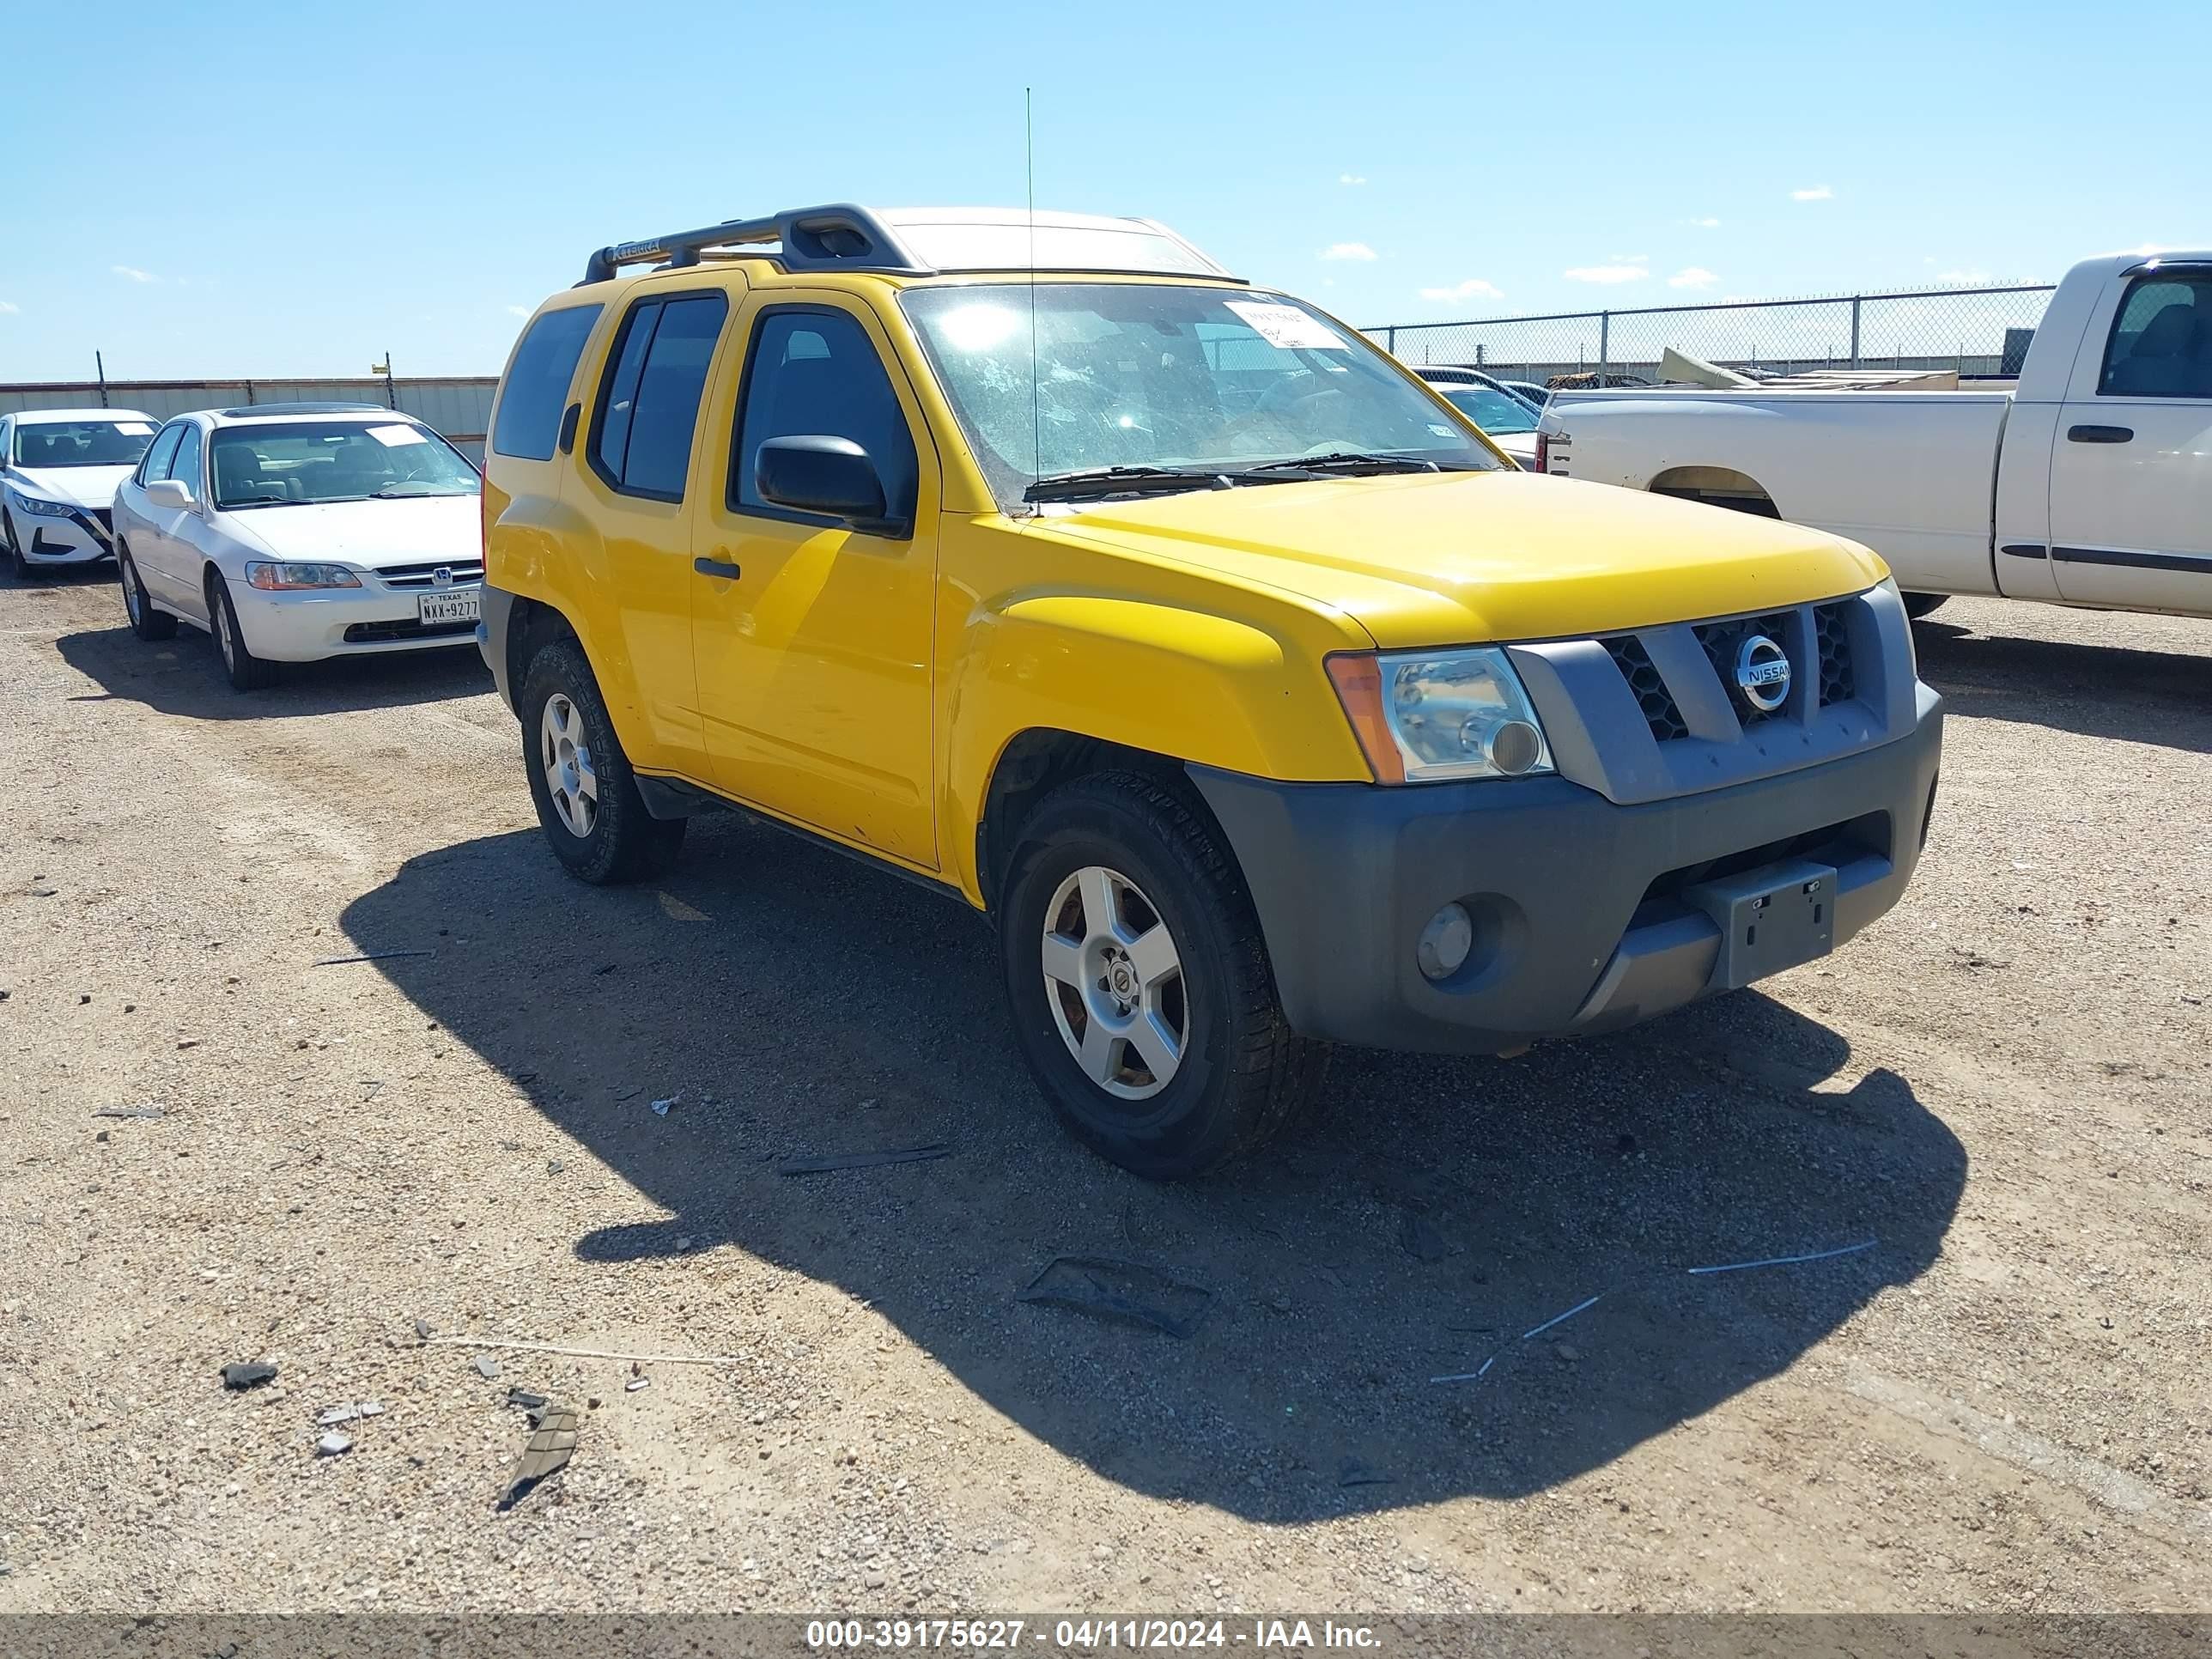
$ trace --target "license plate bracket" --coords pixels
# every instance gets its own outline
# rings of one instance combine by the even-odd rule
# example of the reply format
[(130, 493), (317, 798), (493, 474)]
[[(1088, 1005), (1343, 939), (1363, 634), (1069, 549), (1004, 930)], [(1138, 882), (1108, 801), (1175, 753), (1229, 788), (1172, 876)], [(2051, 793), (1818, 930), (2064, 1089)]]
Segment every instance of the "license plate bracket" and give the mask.
[(1704, 911), (1721, 931), (1721, 944), (1708, 985), (1713, 989), (1735, 989), (1831, 953), (1833, 948), (1838, 876), (1835, 867), (1805, 860), (1787, 860), (1687, 888), (1682, 895), (1686, 902)]
[(471, 588), (466, 590), (427, 592), (417, 596), (418, 623), (429, 625), (477, 621), (480, 615), (480, 597), (478, 590)]

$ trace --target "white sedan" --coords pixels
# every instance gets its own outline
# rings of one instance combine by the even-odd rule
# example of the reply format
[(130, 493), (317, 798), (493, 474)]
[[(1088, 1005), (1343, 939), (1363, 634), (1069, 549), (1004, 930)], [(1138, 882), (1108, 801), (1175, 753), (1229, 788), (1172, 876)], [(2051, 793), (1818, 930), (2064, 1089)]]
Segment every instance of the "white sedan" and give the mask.
[(429, 428), (392, 410), (349, 404), (270, 404), (181, 415), (165, 425), (114, 497), (114, 534), (125, 605), (134, 632), (149, 641), (172, 637), (179, 619), (213, 633), (233, 685), (244, 691), (268, 684), (272, 663), (474, 645), (483, 571), (479, 477), (468, 461)]
[(155, 417), (135, 410), (100, 408), (28, 410), (0, 416), (0, 549), (18, 580), (30, 580), (40, 569), (97, 562), (113, 555), (109, 512), (117, 488), (143, 455), (159, 423)]

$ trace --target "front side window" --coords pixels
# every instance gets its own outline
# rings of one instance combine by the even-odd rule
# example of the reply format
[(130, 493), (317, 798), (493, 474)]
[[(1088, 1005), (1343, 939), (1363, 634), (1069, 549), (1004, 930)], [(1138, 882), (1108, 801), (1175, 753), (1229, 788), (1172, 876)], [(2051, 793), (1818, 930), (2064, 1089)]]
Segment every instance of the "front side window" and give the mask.
[(778, 516), (793, 516), (763, 501), (757, 487), (756, 459), (760, 444), (770, 438), (824, 434), (850, 440), (869, 454), (883, 483), (888, 515), (894, 520), (912, 518), (917, 490), (917, 465), (911, 434), (875, 345), (856, 319), (841, 310), (785, 308), (765, 313), (757, 327), (733, 449), (728, 504), (733, 507)]
[(185, 483), (198, 499), (203, 492), (199, 471), (203, 442), (199, 429), (195, 423), (186, 422), (183, 427), (178, 451), (167, 475)]
[(156, 432), (153, 422), (137, 419), (88, 418), (64, 422), (17, 422), (11, 441), (13, 465), (33, 469), (134, 465), (144, 453)]
[(1273, 465), (1350, 456), (1373, 470), (1498, 469), (1497, 457), (1442, 413), (1376, 348), (1299, 302), (1267, 292), (1213, 287), (1052, 283), (925, 288), (901, 296), (942, 386), (1002, 505), (1019, 499), (1040, 481), (1115, 467), (1197, 475), (1188, 485)]
[(594, 420), (590, 456), (594, 470), (613, 488), (623, 493), (674, 501), (683, 497), (702, 396), (727, 310), (726, 298), (717, 292), (647, 301), (633, 307), (625, 318)]
[(2180, 270), (2140, 276), (2131, 284), (2118, 311), (2106, 349), (2099, 388), (2100, 395), (2136, 398), (2212, 398), (2212, 270)]
[(602, 307), (595, 303), (544, 312), (530, 325), (501, 382), (490, 447), (495, 453), (520, 459), (547, 460), (553, 457), (574, 369)]
[(1516, 398), (1488, 386), (1447, 384), (1437, 385), (1437, 391), (1488, 434), (1523, 434), (1535, 429), (1539, 422), (1538, 414)]
[(188, 422), (173, 422), (162, 428), (143, 459), (136, 478), (143, 484), (168, 477), (174, 459)]
[(223, 427), (216, 431), (210, 453), (214, 502), (223, 509), (262, 508), (321, 502), (477, 495), (482, 485), (474, 468), (438, 434), (410, 421), (300, 422)]

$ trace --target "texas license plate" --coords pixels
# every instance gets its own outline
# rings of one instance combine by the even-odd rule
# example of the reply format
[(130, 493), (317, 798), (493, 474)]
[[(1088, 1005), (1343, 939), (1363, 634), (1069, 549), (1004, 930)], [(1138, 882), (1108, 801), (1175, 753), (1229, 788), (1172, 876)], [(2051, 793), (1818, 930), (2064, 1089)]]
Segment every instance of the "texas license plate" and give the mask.
[(1834, 866), (1793, 859), (1689, 888), (1684, 899), (1705, 911), (1722, 931), (1721, 946), (1710, 983), (1716, 990), (1737, 988), (1827, 954), (1833, 949), (1838, 875)]
[(479, 616), (479, 592), (471, 589), (464, 592), (427, 593), (418, 596), (418, 621), (426, 625), (477, 621)]

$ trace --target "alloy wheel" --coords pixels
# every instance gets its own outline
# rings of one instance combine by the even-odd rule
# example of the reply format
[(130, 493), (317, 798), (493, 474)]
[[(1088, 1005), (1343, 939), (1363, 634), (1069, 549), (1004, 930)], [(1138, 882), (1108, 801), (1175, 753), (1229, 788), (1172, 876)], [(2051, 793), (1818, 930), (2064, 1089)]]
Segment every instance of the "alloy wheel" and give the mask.
[(1140, 889), (1124, 874), (1095, 864), (1074, 871), (1060, 884), (1046, 910), (1042, 942), (1042, 964), (1048, 1005), (1066, 1047), (1087, 1078), (1110, 1095), (1126, 1100), (1146, 1100), (1168, 1085), (1179, 1069), (1190, 1035), (1189, 1011), (1178, 948), (1163, 917)]
[(541, 767), (554, 807), (570, 833), (580, 839), (589, 837), (599, 817), (598, 783), (584, 722), (580, 710), (568, 697), (557, 692), (548, 697), (542, 710), (540, 731)]

